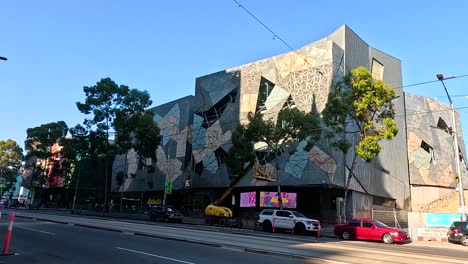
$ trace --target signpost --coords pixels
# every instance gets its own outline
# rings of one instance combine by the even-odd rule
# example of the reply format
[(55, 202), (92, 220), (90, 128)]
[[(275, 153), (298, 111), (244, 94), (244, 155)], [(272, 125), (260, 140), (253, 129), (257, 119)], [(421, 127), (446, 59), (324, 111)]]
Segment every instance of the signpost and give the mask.
[(172, 194), (172, 181), (167, 180), (165, 184), (165, 194)]

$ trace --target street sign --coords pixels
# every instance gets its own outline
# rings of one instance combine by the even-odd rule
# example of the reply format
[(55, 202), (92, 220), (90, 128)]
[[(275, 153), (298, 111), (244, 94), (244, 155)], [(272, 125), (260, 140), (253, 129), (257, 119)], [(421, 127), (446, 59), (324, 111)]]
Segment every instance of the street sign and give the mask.
[(168, 194), (172, 194), (172, 181), (168, 181), (170, 180), (166, 181), (165, 186), (165, 193)]
[(191, 185), (191, 181), (189, 180), (185, 180), (184, 183), (184, 187), (189, 188)]

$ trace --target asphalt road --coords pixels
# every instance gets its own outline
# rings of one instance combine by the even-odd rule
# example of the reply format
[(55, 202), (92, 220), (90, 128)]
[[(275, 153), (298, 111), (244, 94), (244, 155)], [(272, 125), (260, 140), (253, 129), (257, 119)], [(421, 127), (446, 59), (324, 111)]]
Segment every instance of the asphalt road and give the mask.
[[(430, 242), (425, 243), (419, 242), (403, 245), (386, 245), (381, 243), (354, 241), (342, 241), (332, 238), (299, 237), (288, 234), (276, 234), (199, 226), (157, 223), (130, 220), (122, 221), (114, 219), (45, 214), (38, 212), (18, 211), (12, 243), (12, 251), (21, 254), (18, 256), (0, 257), (0, 263), (5, 260), (34, 262), (39, 263), (104, 263), (117, 261), (121, 263), (128, 263), (140, 260), (144, 263), (235, 263), (239, 262), (254, 263), (364, 263), (467, 263), (468, 247), (446, 243)], [(5, 217), (0, 221), (0, 241), (2, 241), (6, 226)], [(50, 222), (55, 220), (63, 224)], [(25, 219), (29, 217), (40, 220)], [(75, 225), (89, 226), (79, 227)]]
[[(150, 263), (172, 264), (177, 263), (195, 264), (208, 263), (256, 263), (305, 263), (300, 260), (287, 257), (273, 256), (246, 252), (235, 248), (216, 247), (176, 241), (108, 231), (104, 230), (26, 219), (16, 218), (13, 229), (9, 253), (14, 253), (18, 255), (0, 256), (0, 263), (46, 263), (50, 264), (57, 263), (125, 263), (139, 264)], [(6, 230), (6, 216), (0, 222), (0, 237), (2, 241)], [(320, 261), (310, 261), (309, 263), (323, 263)]]

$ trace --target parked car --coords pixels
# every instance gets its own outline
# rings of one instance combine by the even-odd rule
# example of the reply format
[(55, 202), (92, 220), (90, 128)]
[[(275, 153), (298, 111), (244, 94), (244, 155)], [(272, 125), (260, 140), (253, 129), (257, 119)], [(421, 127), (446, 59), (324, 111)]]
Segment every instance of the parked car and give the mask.
[(167, 222), (176, 222), (181, 223), (184, 216), (179, 212), (175, 210), (169, 206), (161, 205), (156, 205), (151, 208), (148, 213), (150, 220), (154, 221), (159, 220), (161, 220)]
[(297, 234), (303, 234), (306, 232), (319, 232), (321, 228), (320, 223), (318, 220), (308, 218), (302, 214), (296, 211), (284, 210), (270, 209), (266, 209), (261, 212), (259, 216), (258, 225), (261, 226), (264, 231), (271, 232), (273, 228), (277, 229), (292, 230)]
[(400, 243), (412, 241), (407, 231), (401, 229), (395, 228), (390, 227), (376, 220), (365, 218), (361, 218), (359, 219), (353, 219), (348, 222), (344, 224), (336, 224), (334, 230), (334, 234), (339, 237), (346, 240), (352, 239), (371, 240), (381, 241), (387, 244)]
[(452, 224), (449, 228), (447, 234), (449, 243), (450, 242), (459, 243), (464, 246), (468, 246), (468, 221), (456, 221), (452, 223)]

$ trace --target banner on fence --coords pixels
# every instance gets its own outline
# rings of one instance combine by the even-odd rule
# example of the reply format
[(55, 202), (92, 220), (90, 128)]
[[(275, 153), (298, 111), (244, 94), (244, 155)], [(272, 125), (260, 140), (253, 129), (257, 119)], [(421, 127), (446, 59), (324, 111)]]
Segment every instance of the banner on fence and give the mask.
[(417, 233), (418, 237), (437, 238), (446, 238), (447, 236), (447, 229), (445, 228), (418, 228), (417, 231), (418, 229)]
[(460, 221), (461, 219), (461, 214), (454, 214), (434, 213), (427, 213), (426, 224), (427, 222), (427, 227), (434, 228), (448, 228), (455, 221)]

